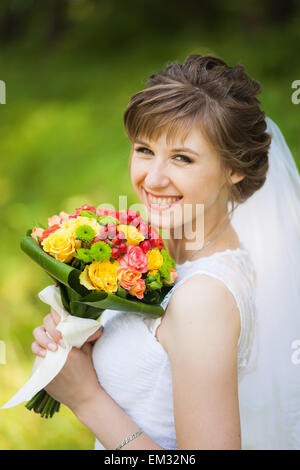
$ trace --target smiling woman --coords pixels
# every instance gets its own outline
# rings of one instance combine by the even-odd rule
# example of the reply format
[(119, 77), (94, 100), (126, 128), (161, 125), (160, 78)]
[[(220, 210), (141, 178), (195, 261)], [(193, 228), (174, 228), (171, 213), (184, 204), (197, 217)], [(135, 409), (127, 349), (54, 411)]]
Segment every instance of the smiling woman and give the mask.
[[(132, 144), (129, 165), (130, 177), (137, 195), (147, 208), (151, 226), (169, 230), (168, 249), (175, 260), (178, 280), (161, 303), (165, 311), (163, 317), (154, 320), (130, 313), (106, 310), (101, 317), (103, 331), (92, 349), (88, 343), (81, 351), (76, 351), (51, 387), (51, 391), (62, 403), (67, 402), (76, 415), (96, 436), (95, 449), (224, 449), (293, 447), (296, 440), (293, 429), (300, 422), (290, 418), (295, 411), (296, 381), (291, 373), (286, 384), (271, 363), (272, 357), (279, 357), (279, 351), (285, 354), (286, 342), (281, 342), (280, 331), (289, 334), (298, 323), (299, 289), (293, 279), (285, 282), (285, 292), (290, 295), (289, 308), (272, 314), (281, 301), (273, 305), (269, 297), (279, 293), (283, 283), (274, 275), (279, 271), (288, 277), (288, 269), (282, 270), (275, 264), (280, 257), (280, 246), (276, 245), (276, 238), (281, 232), (296, 250), (291, 265), (299, 260), (299, 218), (294, 218), (294, 209), (299, 206), (299, 180), (291, 178), (292, 158), (284, 146), (280, 132), (260, 108), (256, 96), (260, 91), (260, 84), (246, 75), (243, 65), (230, 67), (221, 58), (191, 54), (182, 64), (176, 61), (150, 77), (146, 88), (132, 96), (124, 114), (125, 129)], [(243, 382), (254, 368), (258, 342), (257, 320), (260, 315), (260, 346), (263, 351), (260, 373), (241, 396)], [(200, 203), (205, 220), (204, 239), (199, 241), (199, 231), (192, 229), (198, 221), (197, 207)], [(284, 188), (283, 204), (286, 219), (281, 226), (278, 222), (276, 208), (283, 205), (276, 198), (278, 188)], [(273, 419), (285, 404), (290, 407), (275, 423), (283, 422), (283, 427), (273, 426)], [(48, 318), (45, 328), (55, 338), (55, 321)], [(256, 411), (252, 401), (254, 396), (268, 399)], [(190, 254), (186, 244), (188, 240), (198, 243), (197, 250)], [(84, 368), (85, 375), (81, 401), (78, 397)], [(272, 148), (269, 168), (269, 151), (272, 134), (277, 136)], [(66, 382), (70, 391), (73, 383), (74, 394), (64, 397)], [(235, 227), (231, 217), (237, 214), (241, 217)], [(190, 229), (179, 237), (177, 229)], [(268, 217), (275, 229), (269, 233)], [(296, 231), (298, 236), (291, 240), (291, 229)], [(76, 361), (83, 366), (79, 373), (76, 369)], [(284, 184), (274, 185), (280, 176)], [(270, 332), (277, 332), (276, 339), (270, 337)], [(276, 248), (276, 257), (271, 249), (273, 242)], [(288, 371), (287, 363), (280, 370)], [(276, 331), (276, 319), (281, 327)], [(265, 283), (274, 280), (271, 287)], [(252, 411), (244, 415), (246, 408)]]
[[(260, 84), (247, 76), (243, 66), (230, 67), (221, 59), (210, 56), (203, 57), (195, 54), (188, 57), (182, 65), (176, 61), (161, 71), (150, 76), (146, 88), (133, 95), (124, 114), (124, 125), (132, 146), (129, 165), (130, 174), (134, 188), (140, 199), (146, 206), (150, 223), (170, 232), (169, 250), (179, 262), (187, 260), (186, 241), (193, 239), (195, 247), (201, 248), (205, 239), (215, 235), (222, 229), (226, 230), (227, 241), (222, 248), (239, 248), (239, 241), (229, 225), (229, 216), (233, 214), (236, 206), (246, 201), (252, 194), (263, 186), (268, 168), (268, 150), (271, 139), (266, 130), (265, 113), (260, 110), (257, 95), (260, 91)], [(174, 242), (174, 232), (182, 227), (184, 232), (181, 239)], [(201, 207), (204, 212), (204, 221), (195, 226), (196, 220), (200, 221)], [(180, 196), (182, 200), (165, 200)], [(232, 207), (228, 214), (228, 201)], [(201, 254), (211, 252), (204, 249)]]
[[(154, 142), (150, 141), (146, 148), (135, 144), (132, 149), (130, 173), (134, 188), (139, 197), (145, 204), (152, 224), (166, 230), (173, 231), (183, 226), (184, 230), (181, 240), (177, 240), (175, 256), (179, 262), (186, 259), (186, 251), (185, 244), (190, 238), (190, 233), (193, 229), (197, 212), (197, 205), (204, 205), (206, 237), (221, 224), (221, 220), (227, 212), (228, 190), (224, 173), (219, 155), (204, 137), (199, 126), (194, 125), (185, 140), (185, 146), (191, 150), (190, 156), (177, 153), (183, 151), (180, 146), (181, 134), (177, 134), (172, 140), (172, 145), (167, 145), (164, 134)], [(243, 176), (231, 174), (232, 181), (237, 181)], [(168, 247), (172, 252), (175, 248), (171, 242)], [(201, 244), (201, 239), (197, 245)]]
[[(267, 153), (270, 143), (270, 136), (266, 133), (265, 113), (258, 108), (260, 103), (256, 96), (261, 90), (259, 82), (248, 77), (242, 65), (230, 67), (220, 58), (195, 54), (188, 57), (183, 65), (176, 61), (159, 72), (150, 76), (146, 88), (132, 96), (124, 115), (124, 123), (127, 134), (131, 142), (145, 145), (145, 141), (156, 140), (165, 132), (167, 146), (176, 137), (177, 142), (191, 148), (186, 151), (198, 156), (200, 151), (185, 141), (194, 126), (199, 128), (207, 144), (211, 144), (214, 150), (218, 155), (224, 169), (229, 168), (246, 176), (238, 182), (227, 179), (230, 190), (231, 202), (243, 202), (264, 184), (268, 164)], [(181, 145), (172, 152), (182, 151)]]

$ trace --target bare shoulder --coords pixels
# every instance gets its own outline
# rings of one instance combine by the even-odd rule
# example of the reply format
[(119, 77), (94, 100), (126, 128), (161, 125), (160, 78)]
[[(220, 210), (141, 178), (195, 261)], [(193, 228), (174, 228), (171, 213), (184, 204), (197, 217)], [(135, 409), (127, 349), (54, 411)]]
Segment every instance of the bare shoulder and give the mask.
[(168, 337), (168, 355), (170, 359), (172, 378), (174, 409), (174, 418), (177, 440), (179, 449), (240, 449), (240, 427), (238, 397), (238, 356), (237, 351), (240, 322), (238, 308), (231, 292), (223, 282), (209, 275), (195, 274), (175, 289), (171, 297), (166, 314)]
[(168, 325), (168, 351), (172, 352), (172, 346), (178, 350), (179, 343), (183, 348), (194, 342), (199, 343), (199, 339), (206, 340), (215, 343), (221, 341), (223, 345), (227, 340), (229, 344), (237, 344), (240, 331), (240, 313), (234, 296), (224, 282), (210, 275), (198, 273), (190, 277), (174, 291), (169, 302), (166, 317), (166, 322)]

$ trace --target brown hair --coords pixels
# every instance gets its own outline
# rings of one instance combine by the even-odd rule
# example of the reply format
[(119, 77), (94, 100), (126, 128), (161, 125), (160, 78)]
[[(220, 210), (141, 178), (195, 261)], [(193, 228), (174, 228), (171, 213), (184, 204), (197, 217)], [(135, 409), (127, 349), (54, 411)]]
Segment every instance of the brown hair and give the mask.
[(167, 142), (176, 132), (185, 139), (194, 124), (198, 124), (206, 137), (220, 155), (223, 170), (230, 168), (246, 176), (234, 185), (226, 175), (232, 209), (235, 202), (239, 204), (247, 200), (252, 194), (263, 186), (268, 168), (268, 153), (271, 137), (266, 131), (265, 113), (259, 108), (260, 101), (255, 96), (262, 91), (259, 82), (248, 77), (242, 65), (230, 67), (220, 58), (207, 55), (192, 54), (187, 57), (182, 64), (176, 60), (148, 78), (146, 88), (132, 95), (124, 114), (124, 122), (126, 133), (131, 141), (142, 136), (150, 140), (158, 138), (165, 130)]

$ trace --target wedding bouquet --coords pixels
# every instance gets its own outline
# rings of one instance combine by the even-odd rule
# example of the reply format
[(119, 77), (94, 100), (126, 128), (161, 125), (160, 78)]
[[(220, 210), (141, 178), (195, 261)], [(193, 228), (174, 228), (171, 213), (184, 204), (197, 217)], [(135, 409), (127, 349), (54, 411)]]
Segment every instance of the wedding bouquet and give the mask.
[(55, 283), (39, 293), (40, 299), (52, 306), (61, 316), (61, 321), (56, 327), (62, 332), (67, 351), (60, 347), (56, 352), (47, 351), (46, 358), (37, 357), (29, 380), (22, 388), (3, 408), (14, 406), (22, 401), (29, 400), (25, 407), (32, 409), (43, 417), (52, 417), (61, 404), (49, 396), (43, 388), (54, 378), (63, 366), (72, 347), (81, 347), (88, 337), (100, 327), (99, 320), (102, 312), (106, 309), (125, 311), (157, 317), (165, 313), (160, 304), (177, 279), (177, 275), (174, 261), (165, 248), (164, 242), (160, 234), (141, 218), (140, 213), (132, 210), (114, 211), (107, 209), (97, 209), (93, 206), (83, 205), (72, 215), (62, 211), (48, 219), (48, 229), (39, 225), (28, 231), (21, 241), (21, 249), (45, 270)]

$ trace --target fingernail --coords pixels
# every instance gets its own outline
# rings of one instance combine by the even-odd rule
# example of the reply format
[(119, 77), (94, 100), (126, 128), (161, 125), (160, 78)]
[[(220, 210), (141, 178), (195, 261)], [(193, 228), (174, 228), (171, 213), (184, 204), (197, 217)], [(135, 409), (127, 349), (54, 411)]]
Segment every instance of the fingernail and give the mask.
[(52, 350), (50, 351), (55, 351), (57, 348), (56, 344), (52, 343), (49, 343), (48, 345), (48, 349)]
[(63, 340), (61, 339), (60, 338), (59, 343), (61, 346), (61, 347), (66, 348), (66, 346)]
[(44, 357), (46, 353), (47, 352), (43, 349), (41, 349), (39, 353), (40, 355)]

